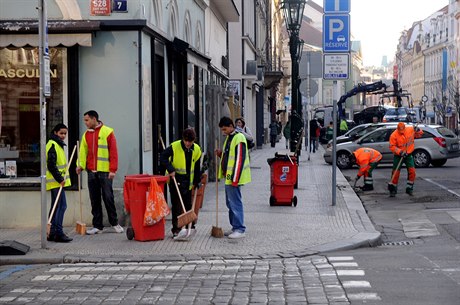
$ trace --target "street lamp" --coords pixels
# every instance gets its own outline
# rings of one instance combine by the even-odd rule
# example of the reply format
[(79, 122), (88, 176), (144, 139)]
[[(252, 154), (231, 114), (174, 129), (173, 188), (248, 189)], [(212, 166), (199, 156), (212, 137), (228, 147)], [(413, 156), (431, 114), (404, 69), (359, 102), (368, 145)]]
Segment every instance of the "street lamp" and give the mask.
[(306, 0), (283, 0), (281, 4), (282, 9), (283, 7), (286, 26), (290, 39), (289, 43), (292, 67), (291, 96), (291, 126), (290, 149), (291, 152), (296, 152), (297, 149), (300, 149), (297, 144), (300, 140), (303, 128), (302, 111), (302, 105), (299, 96), (299, 66), (302, 44), (299, 38), (299, 31), (301, 26), (305, 4)]

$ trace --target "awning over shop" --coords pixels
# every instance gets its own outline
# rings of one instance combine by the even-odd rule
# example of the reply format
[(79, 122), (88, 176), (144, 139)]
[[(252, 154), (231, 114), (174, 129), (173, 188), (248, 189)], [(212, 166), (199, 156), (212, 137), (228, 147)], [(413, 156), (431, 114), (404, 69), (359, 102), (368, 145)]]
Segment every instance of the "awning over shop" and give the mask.
[[(48, 35), (48, 45), (51, 47), (61, 46), (70, 47), (76, 45), (87, 47), (91, 47), (92, 43), (92, 37), (91, 33), (81, 33), (79, 34), (52, 34)], [(17, 48), (29, 46), (30, 47), (38, 47), (39, 43), (39, 34), (14, 34), (12, 35), (0, 35), (0, 48), (9, 47), (17, 47)]]

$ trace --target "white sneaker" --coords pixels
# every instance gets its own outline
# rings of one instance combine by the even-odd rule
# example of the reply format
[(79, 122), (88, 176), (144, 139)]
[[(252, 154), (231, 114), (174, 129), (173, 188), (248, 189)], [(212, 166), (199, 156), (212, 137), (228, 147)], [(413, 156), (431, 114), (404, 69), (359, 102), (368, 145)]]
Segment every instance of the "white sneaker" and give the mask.
[(123, 227), (121, 227), (118, 223), (117, 225), (112, 227), (115, 231), (117, 233), (123, 233), (124, 231)]
[(245, 237), (245, 233), (243, 232), (235, 231), (229, 235), (228, 238), (232, 239), (236, 239), (243, 238)]
[(86, 234), (89, 235), (93, 235), (102, 233), (102, 230), (101, 230), (97, 228), (93, 227), (94, 228), (88, 229), (86, 230)]
[(228, 237), (230, 235), (233, 233), (233, 230), (228, 230), (224, 232), (224, 236)]

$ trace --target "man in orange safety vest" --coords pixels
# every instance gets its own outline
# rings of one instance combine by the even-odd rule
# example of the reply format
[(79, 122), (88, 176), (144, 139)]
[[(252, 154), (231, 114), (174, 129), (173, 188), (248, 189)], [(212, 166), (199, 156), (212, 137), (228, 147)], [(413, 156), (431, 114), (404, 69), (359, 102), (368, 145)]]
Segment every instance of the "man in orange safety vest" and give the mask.
[(364, 175), (364, 185), (361, 189), (364, 191), (368, 191), (373, 190), (373, 183), (372, 172), (378, 165), (382, 158), (382, 156), (380, 152), (374, 149), (370, 148), (362, 147), (353, 152), (351, 157), (351, 161), (355, 163), (359, 166), (359, 170), (357, 175), (353, 181), (354, 185)]

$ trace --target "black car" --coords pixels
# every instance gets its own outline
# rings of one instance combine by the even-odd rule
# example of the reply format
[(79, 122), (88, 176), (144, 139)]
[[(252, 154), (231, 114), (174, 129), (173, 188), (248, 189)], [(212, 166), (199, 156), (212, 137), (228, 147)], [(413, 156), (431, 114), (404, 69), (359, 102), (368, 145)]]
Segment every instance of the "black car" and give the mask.
[(372, 107), (368, 107), (357, 113), (355, 113), (353, 119), (356, 124), (372, 123), (373, 121), (373, 117), (377, 117), (379, 122), (381, 122), (386, 112), (386, 108), (383, 106), (370, 106)]

